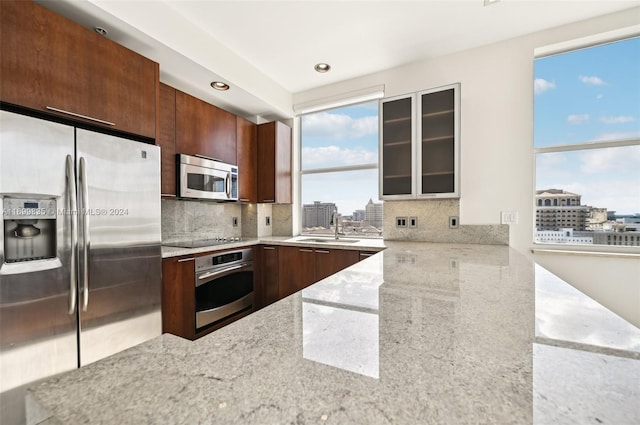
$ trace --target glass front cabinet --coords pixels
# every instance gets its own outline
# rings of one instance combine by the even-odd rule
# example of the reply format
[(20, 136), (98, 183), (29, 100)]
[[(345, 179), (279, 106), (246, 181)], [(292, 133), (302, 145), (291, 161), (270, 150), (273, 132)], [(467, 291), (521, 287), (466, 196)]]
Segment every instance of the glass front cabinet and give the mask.
[(460, 196), (459, 171), (460, 145), (459, 140), (460, 116), (460, 83), (380, 100), (380, 150), (380, 199), (449, 198), (456, 198)]

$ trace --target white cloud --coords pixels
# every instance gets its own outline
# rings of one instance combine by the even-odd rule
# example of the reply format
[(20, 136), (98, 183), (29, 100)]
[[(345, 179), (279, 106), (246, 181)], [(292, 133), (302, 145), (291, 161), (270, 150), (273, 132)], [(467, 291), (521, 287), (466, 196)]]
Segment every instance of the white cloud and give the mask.
[(371, 151), (361, 148), (349, 149), (342, 148), (333, 145), (322, 147), (307, 147), (302, 149), (302, 168), (307, 169), (326, 168), (330, 167), (354, 165), (358, 164), (377, 163), (378, 159), (377, 152)]
[(603, 99), (604, 97), (604, 95), (602, 94), (598, 94), (596, 97), (597, 100)]
[(596, 136), (592, 141), (596, 141), (598, 142), (605, 141), (620, 140), (640, 138), (640, 131), (629, 131), (627, 132), (613, 132), (603, 133)]
[(581, 172), (586, 174), (603, 173), (610, 173), (613, 175), (620, 175), (627, 171), (637, 170), (640, 164), (640, 146), (630, 146), (626, 147), (598, 149), (588, 150), (581, 153), (579, 157)]
[(577, 78), (583, 83), (589, 85), (599, 86), (608, 84), (605, 81), (600, 78), (596, 76), (583, 76), (581, 75)]
[(358, 118), (354, 118), (344, 114), (338, 114), (327, 112), (318, 113), (304, 116), (302, 120), (302, 127), (303, 137), (323, 137), (337, 140), (341, 139), (358, 138), (373, 134), (378, 131), (378, 120), (377, 116), (369, 116)]
[(589, 120), (589, 115), (587, 114), (572, 114), (574, 115), (570, 115), (567, 117), (567, 121), (571, 124), (580, 124)]
[(544, 79), (540, 78), (538, 78), (534, 80), (534, 94), (536, 95), (544, 93), (546, 91), (557, 88), (556, 87), (555, 82), (548, 81)]
[(620, 116), (614, 117), (610, 116), (608, 117), (602, 117), (601, 116), (600, 121), (607, 124), (616, 124), (634, 122), (637, 120), (634, 117), (630, 116)]

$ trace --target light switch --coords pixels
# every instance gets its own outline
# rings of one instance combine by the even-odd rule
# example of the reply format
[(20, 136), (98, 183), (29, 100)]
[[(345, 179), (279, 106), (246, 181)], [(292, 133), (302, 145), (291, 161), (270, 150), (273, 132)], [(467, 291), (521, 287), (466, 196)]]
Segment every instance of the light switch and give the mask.
[(518, 212), (514, 211), (502, 211), (501, 214), (501, 224), (518, 224)]

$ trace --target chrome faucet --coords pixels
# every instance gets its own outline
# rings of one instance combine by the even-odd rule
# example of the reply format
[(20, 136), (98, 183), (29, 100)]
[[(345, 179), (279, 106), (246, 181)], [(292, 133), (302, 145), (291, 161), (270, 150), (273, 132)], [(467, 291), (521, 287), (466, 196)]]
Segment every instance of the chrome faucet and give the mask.
[(332, 215), (331, 224), (335, 225), (335, 239), (338, 240), (340, 234), (344, 235), (343, 231), (342, 233), (338, 231), (339, 227), (339, 218), (338, 211), (337, 207), (336, 207)]

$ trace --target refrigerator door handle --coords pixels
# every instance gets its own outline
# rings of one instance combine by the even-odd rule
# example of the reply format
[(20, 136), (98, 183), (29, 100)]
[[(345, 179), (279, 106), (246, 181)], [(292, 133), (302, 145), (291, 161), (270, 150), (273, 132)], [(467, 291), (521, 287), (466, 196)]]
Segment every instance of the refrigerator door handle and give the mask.
[(89, 299), (89, 263), (90, 237), (89, 230), (91, 209), (90, 209), (88, 195), (88, 186), (86, 174), (86, 165), (84, 157), (81, 157), (79, 163), (81, 198), (83, 229), (83, 262), (82, 273), (83, 296), (82, 311), (87, 311)]
[(76, 189), (74, 163), (73, 159), (71, 155), (67, 155), (66, 160), (66, 169), (67, 187), (69, 198), (70, 233), (71, 245), (70, 271), (69, 294), (69, 307), (68, 314), (72, 315), (76, 313), (77, 293), (77, 250), (78, 236), (77, 234), (78, 226)]

